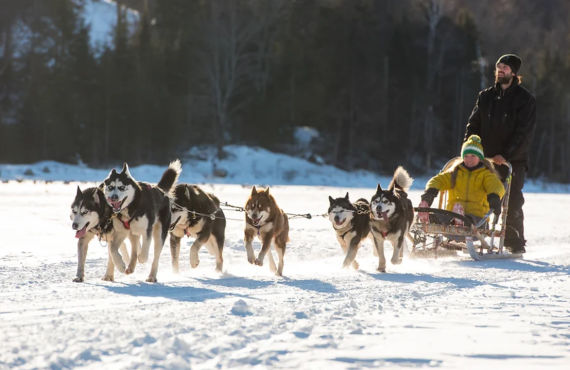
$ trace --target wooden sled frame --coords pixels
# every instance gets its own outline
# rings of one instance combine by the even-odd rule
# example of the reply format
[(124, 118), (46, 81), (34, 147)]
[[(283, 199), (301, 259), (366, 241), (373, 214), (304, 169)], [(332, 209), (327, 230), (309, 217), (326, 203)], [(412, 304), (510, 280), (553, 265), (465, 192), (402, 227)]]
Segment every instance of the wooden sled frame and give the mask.
[[(421, 256), (431, 255), (437, 257), (442, 251), (444, 255), (450, 253), (455, 254), (457, 250), (467, 251), (474, 260), (482, 260), (512, 258), (521, 258), (523, 253), (510, 253), (504, 250), (504, 242), (506, 231), (506, 220), (508, 212), (508, 205), (512, 175), (512, 166), (507, 161), (508, 173), (505, 183), (506, 192), (502, 200), (502, 211), (499, 217), (494, 216), (491, 228), (485, 227), (493, 213), (491, 209), (477, 225), (466, 216), (443, 209), (447, 201), (447, 191), (439, 191), (439, 208), (413, 208), (417, 212), (424, 212), (431, 215), (443, 214), (451, 220), (458, 219), (462, 220), (465, 225), (461, 226), (452, 224), (428, 223), (422, 223), (416, 218), (415, 222), (410, 229), (413, 239), (412, 255)], [(441, 171), (443, 172), (449, 169), (456, 160), (455, 158), (447, 162)], [(428, 248), (427, 239), (433, 240), (433, 248)], [(454, 242), (453, 238), (460, 238), (466, 240), (463, 242)], [(494, 246), (495, 238), (499, 239), (498, 246)], [(500, 230), (496, 228), (500, 217)], [(474, 241), (478, 241), (479, 247), (475, 245)], [(417, 248), (421, 244), (423, 248)], [(485, 238), (490, 239), (488, 243)]]

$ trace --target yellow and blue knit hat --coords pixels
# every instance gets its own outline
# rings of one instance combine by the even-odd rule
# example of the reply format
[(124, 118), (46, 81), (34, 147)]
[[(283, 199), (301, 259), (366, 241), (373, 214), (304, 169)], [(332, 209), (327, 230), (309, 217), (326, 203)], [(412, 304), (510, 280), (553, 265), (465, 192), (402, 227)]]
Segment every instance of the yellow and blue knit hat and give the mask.
[(481, 143), (481, 138), (477, 135), (471, 135), (463, 144), (461, 150), (461, 157), (464, 158), (466, 154), (474, 154), (482, 160), (484, 159), (484, 152), (483, 147)]

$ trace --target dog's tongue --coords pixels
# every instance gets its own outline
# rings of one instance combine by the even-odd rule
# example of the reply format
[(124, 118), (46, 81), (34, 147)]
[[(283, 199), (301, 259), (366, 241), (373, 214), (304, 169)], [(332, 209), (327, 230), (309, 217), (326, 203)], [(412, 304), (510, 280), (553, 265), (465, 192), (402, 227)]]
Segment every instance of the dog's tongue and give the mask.
[(185, 235), (189, 237), (191, 236), (190, 230), (191, 229), (187, 228), (183, 231), (185, 231)]
[(382, 212), (381, 214), (384, 221), (388, 222), (388, 219), (387, 212)]
[(76, 238), (80, 238), (84, 236), (86, 233), (87, 225), (85, 225), (85, 227), (77, 231), (75, 236)]

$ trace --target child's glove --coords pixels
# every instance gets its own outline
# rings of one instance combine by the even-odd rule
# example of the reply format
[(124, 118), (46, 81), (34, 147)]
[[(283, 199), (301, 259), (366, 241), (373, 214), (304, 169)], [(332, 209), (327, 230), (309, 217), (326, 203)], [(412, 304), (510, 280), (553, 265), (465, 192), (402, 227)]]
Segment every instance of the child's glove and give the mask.
[(498, 195), (494, 193), (490, 193), (492, 194), (488, 194), (487, 198), (490, 208), (496, 216), (499, 216), (501, 212), (501, 203), (500, 199)]
[(433, 202), (439, 191), (438, 189), (434, 188), (428, 188), (421, 196), (421, 200), (426, 202), (427, 203), (426, 207), (430, 207)]

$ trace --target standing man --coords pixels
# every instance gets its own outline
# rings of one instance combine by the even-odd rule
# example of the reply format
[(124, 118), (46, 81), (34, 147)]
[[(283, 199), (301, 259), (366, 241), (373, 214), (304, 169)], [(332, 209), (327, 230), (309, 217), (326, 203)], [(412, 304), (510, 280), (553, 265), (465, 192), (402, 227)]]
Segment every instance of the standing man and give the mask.
[(520, 86), (521, 78), (517, 75), (522, 63), (521, 58), (514, 54), (507, 54), (500, 57), (496, 63), (495, 74), (495, 85), (480, 92), (476, 103), (467, 123), (464, 141), (473, 134), (480, 135), (487, 156), (491, 157), (499, 173), (505, 178), (509, 169), (504, 165), (507, 161), (511, 163), (513, 168), (513, 175), (511, 185), (505, 242), (505, 247), (514, 253), (524, 253), (526, 241), (524, 237), (524, 217), (522, 208), (524, 201), (522, 190), (528, 165), (528, 155), (535, 127), (536, 108), (535, 99), (526, 89)]

